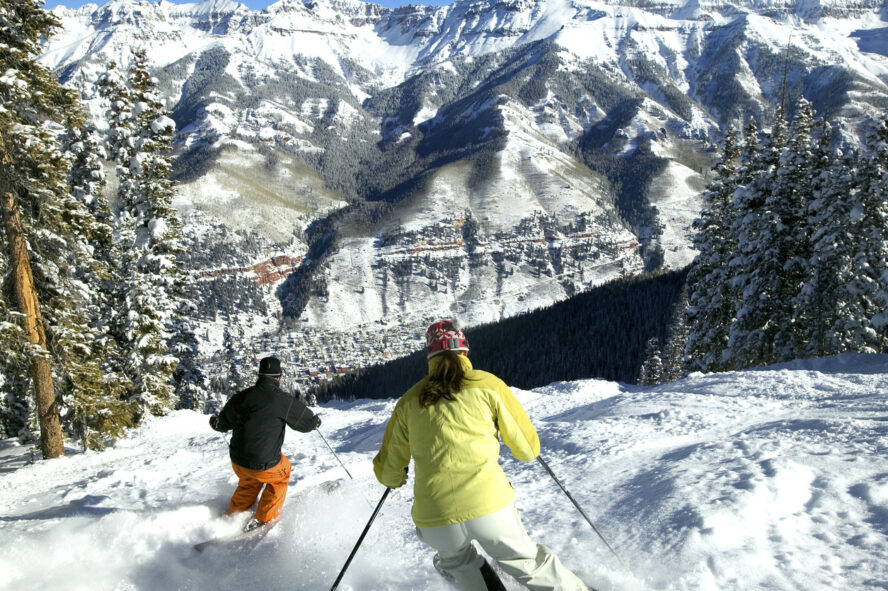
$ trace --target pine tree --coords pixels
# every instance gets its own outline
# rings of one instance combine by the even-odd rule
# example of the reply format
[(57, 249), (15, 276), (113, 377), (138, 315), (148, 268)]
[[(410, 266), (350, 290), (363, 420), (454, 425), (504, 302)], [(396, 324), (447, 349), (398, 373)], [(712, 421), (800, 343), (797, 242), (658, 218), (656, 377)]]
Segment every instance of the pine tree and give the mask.
[(317, 394), (312, 390), (308, 390), (304, 397), (306, 406), (314, 407), (318, 406), (318, 401)]
[(807, 212), (812, 196), (815, 162), (814, 145), (812, 140), (813, 110), (810, 102), (803, 98), (798, 101), (795, 117), (790, 128), (786, 146), (781, 152), (776, 170), (775, 181), (765, 200), (764, 207), (773, 217), (770, 238), (774, 246), (776, 259), (773, 268), (778, 274), (779, 279), (774, 290), (774, 298), (770, 305), (770, 323), (773, 327), (773, 361), (786, 361), (796, 358), (803, 347), (804, 317), (798, 315), (794, 305), (810, 270), (808, 265), (811, 257), (810, 228)]
[[(69, 183), (71, 195), (85, 207), (92, 219), (88, 237), (90, 246), (94, 251), (94, 257), (105, 264), (106, 270), (110, 273), (110, 268), (119, 257), (115, 248), (113, 235), (114, 227), (114, 217), (104, 192), (107, 184), (104, 168), (101, 161), (104, 154), (101, 145), (101, 139), (95, 127), (90, 124), (83, 127), (71, 129), (68, 133), (66, 150), (71, 161), (71, 167), (69, 173)], [(110, 274), (100, 279), (110, 279)]]
[[(31, 283), (33, 294), (27, 298), (42, 319), (31, 325), (36, 337), (28, 337), (52, 353), (32, 357), (31, 364), (41, 366), (41, 376), (34, 382), (39, 394), (51, 402), (43, 404), (51, 409), (52, 419), (84, 442), (99, 440), (82, 431), (86, 427), (103, 433), (101, 439), (109, 432), (108, 425), (117, 424), (110, 434), (118, 434), (127, 421), (128, 413), (117, 408), (120, 377), (108, 376), (101, 367), (107, 356), (98, 319), (100, 281), (109, 278), (104, 265), (95, 255), (101, 244), (108, 244), (111, 237), (109, 224), (99, 222), (94, 213), (99, 204), (92, 195), (101, 183), (101, 169), (89, 154), (93, 150), (80, 127), (83, 117), (75, 96), (61, 88), (49, 72), (26, 62), (16, 62), (22, 79), (30, 79), (36, 95), (28, 97), (18, 95), (10, 102), (18, 103), (24, 118), (33, 126), (41, 125), (36, 134), (26, 132), (20, 123), (13, 133), (11, 143), (22, 141), (28, 146), (21, 153), (5, 156), (17, 164), (9, 169), (18, 184), (16, 197), (25, 205), (20, 210), (14, 203), (6, 209), (8, 246), (27, 241), (29, 248), (10, 249), (14, 266), (21, 265), (16, 273)], [(31, 24), (40, 23), (42, 12), (33, 6), (22, 5), (17, 16)], [(53, 452), (48, 452), (44, 441), (44, 455), (48, 457), (62, 452), (60, 432)], [(40, 408), (41, 436), (43, 440), (46, 408)], [(16, 291), (27, 295), (28, 289), (17, 284)], [(23, 87), (11, 87), (13, 95)], [(48, 387), (52, 388), (52, 394), (42, 394)], [(43, 24), (54, 22), (50, 15)]]
[(647, 341), (645, 348), (645, 357), (641, 369), (639, 379), (639, 384), (646, 385), (655, 385), (664, 382), (664, 370), (658, 338), (654, 337)]
[(849, 350), (850, 344), (834, 329), (846, 319), (846, 287), (851, 278), (852, 250), (856, 243), (850, 221), (855, 199), (855, 167), (851, 159), (840, 151), (831, 149), (832, 128), (825, 122), (814, 155), (814, 167), (811, 180), (811, 199), (807, 208), (809, 222), (811, 251), (805, 280), (793, 303), (802, 324), (800, 355), (805, 357), (830, 355)]
[(35, 0), (0, 0), (0, 140), (0, 193), (7, 251), (16, 303), (27, 339), (30, 343), (29, 360), (36, 395), (42, 453), (46, 459), (64, 454), (61, 424), (51, 366), (49, 347), (42, 310), (46, 308), (46, 291), (58, 288), (44, 283), (67, 280), (54, 257), (58, 248), (65, 248), (66, 225), (64, 200), (68, 197), (67, 177), (68, 161), (59, 148), (58, 137), (59, 130), (80, 126), (83, 118), (74, 93), (61, 87), (51, 72), (36, 61), (41, 49), (40, 43), (60, 25), (55, 17), (46, 11)]
[(853, 279), (848, 283), (849, 303), (849, 312), (861, 326), (853, 326), (858, 340), (856, 350), (863, 352), (881, 352), (888, 344), (888, 264), (888, 188), (888, 121), (881, 121), (866, 139), (867, 155), (858, 175), (858, 202), (850, 214), (858, 240), (852, 263)]
[(100, 95), (104, 98), (108, 105), (107, 117), (108, 127), (106, 142), (104, 151), (107, 159), (114, 163), (112, 183), (112, 189), (117, 195), (119, 200), (124, 203), (129, 201), (132, 188), (128, 165), (134, 153), (134, 130), (135, 122), (132, 112), (133, 100), (124, 74), (115, 62), (111, 62), (97, 82)]
[(781, 114), (772, 132), (757, 138), (752, 126), (740, 151), (740, 163), (726, 184), (733, 187), (733, 221), (725, 244), (737, 246), (720, 279), (738, 293), (734, 320), (710, 324), (705, 312), (720, 283), (713, 280), (718, 240), (708, 239), (704, 229), (712, 227), (710, 204), (723, 186), (714, 182), (705, 195), (706, 204), (695, 242), (701, 250), (690, 271), (691, 289), (688, 316), (691, 330), (686, 350), (694, 367), (712, 369), (715, 365), (707, 337), (728, 324), (730, 336), (724, 353), (725, 369), (784, 361), (801, 356), (826, 355), (847, 351), (882, 352), (888, 344), (888, 180), (888, 124), (882, 122), (868, 138), (866, 158), (832, 149), (832, 128), (824, 121), (819, 139), (815, 142), (813, 108), (804, 98), (798, 104), (797, 115), (785, 138)]
[(736, 242), (731, 224), (734, 217), (733, 198), (737, 183), (739, 150), (733, 130), (729, 130), (726, 136), (721, 159), (713, 166), (717, 178), (707, 188), (703, 196), (704, 203), (700, 218), (694, 221), (695, 234), (692, 242), (699, 253), (690, 266), (688, 281), (688, 296), (685, 325), (688, 331), (685, 352), (690, 368), (705, 371), (713, 371), (723, 368), (722, 353), (727, 348), (729, 328), (733, 318), (736, 298), (731, 285), (729, 263), (731, 257), (736, 250)]
[[(67, 149), (72, 162), (69, 178), (72, 196), (83, 205), (93, 218), (88, 228), (87, 238), (92, 257), (95, 261), (92, 266), (92, 279), (95, 283), (94, 295), (91, 305), (99, 307), (91, 316), (99, 331), (109, 339), (115, 313), (115, 285), (119, 282), (121, 254), (114, 237), (115, 219), (105, 194), (107, 183), (102, 159), (104, 155), (99, 134), (93, 126), (89, 125), (69, 132)], [(119, 351), (107, 351), (109, 366), (122, 367), (121, 358)]]
[(66, 428), (78, 439), (84, 449), (103, 449), (107, 443), (121, 436), (128, 427), (132, 426), (133, 406), (123, 400), (130, 384), (126, 377), (108, 366), (105, 359), (109, 351), (113, 351), (113, 341), (87, 324), (81, 315), (71, 315), (63, 319), (64, 323), (77, 327), (77, 329), (60, 331), (54, 341), (60, 345), (58, 357), (62, 378), (61, 385), (63, 417)]
[[(118, 165), (118, 198), (123, 206), (117, 227), (122, 254), (118, 321), (115, 331), (126, 353), (125, 368), (133, 383), (129, 399), (137, 404), (143, 413), (163, 414), (176, 406), (176, 387), (173, 376), (179, 360), (170, 352), (174, 331), (182, 331), (186, 309), (183, 296), (185, 280), (178, 266), (180, 221), (172, 204), (174, 185), (170, 178), (172, 141), (175, 126), (157, 97), (156, 83), (150, 76), (146, 51), (135, 49), (128, 90), (116, 74), (107, 74), (100, 82), (111, 107), (112, 133), (109, 139), (109, 149)], [(180, 351), (193, 351), (195, 347), (183, 344), (188, 335), (181, 335), (177, 346)], [(192, 380), (196, 375), (193, 368), (184, 368), (179, 376)]]
[(122, 400), (130, 384), (122, 372), (122, 362), (116, 341), (108, 334), (109, 309), (113, 306), (110, 285), (114, 280), (112, 272), (116, 250), (113, 243), (112, 216), (102, 192), (105, 183), (102, 166), (98, 159), (93, 128), (72, 129), (67, 135), (66, 143), (72, 164), (69, 174), (70, 196), (65, 202), (72, 238), (67, 254), (72, 277), (81, 288), (72, 293), (70, 289), (60, 294), (64, 301), (53, 307), (60, 312), (53, 333), (60, 364), (64, 420), (66, 428), (79, 439), (84, 449), (102, 449), (108, 441), (121, 436), (126, 428), (132, 425), (133, 407)]
[(749, 143), (756, 140), (747, 136), (747, 147), (744, 151), (752, 160), (744, 160), (740, 175), (743, 182), (737, 188), (734, 199), (735, 217), (732, 227), (737, 244), (737, 251), (730, 261), (732, 286), (739, 296), (735, 319), (731, 325), (728, 347), (725, 356), (728, 361), (728, 368), (739, 368), (771, 363), (774, 359), (774, 338), (779, 326), (773, 321), (775, 300), (782, 291), (781, 276), (783, 262), (780, 249), (780, 220), (778, 214), (766, 205), (777, 182), (777, 171), (786, 142), (786, 126), (782, 108), (777, 114), (775, 124), (770, 133), (764, 134), (758, 150), (750, 150)]
[[(102, 156), (113, 164), (109, 171), (103, 166), (103, 171), (110, 172), (110, 179), (103, 179), (102, 184), (106, 186), (102, 194), (113, 194), (118, 203), (129, 203), (134, 186), (129, 171), (129, 163), (134, 153), (135, 118), (132, 113), (132, 99), (125, 73), (119, 68), (117, 62), (110, 62), (96, 83), (100, 96), (104, 98), (107, 104), (106, 118), (108, 127), (104, 140), (98, 147)], [(127, 294), (130, 290), (126, 280), (131, 278), (132, 269), (126, 268), (129, 257), (128, 250), (134, 242), (128, 211), (124, 208), (116, 218), (111, 212), (112, 234), (118, 234), (109, 247), (108, 266), (111, 277), (103, 292), (106, 305), (103, 321), (114, 342), (115, 354), (111, 361), (115, 370), (124, 373), (130, 381), (129, 391), (133, 389), (132, 381), (138, 370), (133, 366), (127, 346), (126, 327), (128, 320)]]
[(667, 339), (662, 355), (663, 365), (663, 381), (674, 381), (684, 376), (687, 363), (685, 359), (685, 350), (687, 346), (689, 335), (689, 328), (686, 322), (686, 310), (688, 309), (689, 291), (686, 283), (675, 305)]

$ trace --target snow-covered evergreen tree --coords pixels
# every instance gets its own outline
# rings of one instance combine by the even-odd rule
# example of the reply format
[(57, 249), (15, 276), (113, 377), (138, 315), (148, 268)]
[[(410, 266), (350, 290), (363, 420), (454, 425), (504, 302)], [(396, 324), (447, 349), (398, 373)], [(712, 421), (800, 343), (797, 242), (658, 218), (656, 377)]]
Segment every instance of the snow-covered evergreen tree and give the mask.
[(705, 371), (713, 371), (723, 368), (722, 355), (728, 344), (729, 327), (732, 321), (737, 298), (732, 288), (728, 264), (737, 247), (731, 224), (734, 217), (733, 206), (733, 196), (738, 181), (739, 147), (733, 130), (729, 130), (726, 135), (721, 158), (713, 167), (716, 177), (703, 194), (703, 207), (700, 217), (694, 223), (695, 234), (693, 240), (698, 253), (690, 267), (688, 277), (688, 298), (685, 323), (688, 332), (685, 353), (690, 368)]
[[(106, 339), (112, 339), (111, 330), (115, 313), (115, 287), (119, 280), (120, 250), (114, 238), (115, 219), (105, 193), (107, 185), (102, 159), (104, 155), (100, 134), (93, 126), (88, 125), (81, 129), (71, 130), (68, 135), (69, 144), (68, 149), (72, 162), (69, 178), (72, 195), (85, 206), (93, 218), (88, 235), (92, 256), (98, 264), (93, 265), (95, 288), (91, 305), (99, 308), (92, 314), (93, 322)], [(120, 351), (108, 349), (105, 354), (108, 367), (122, 368)], [(113, 342), (108, 347), (115, 347)]]
[(815, 170), (814, 144), (812, 140), (813, 110), (811, 103), (802, 98), (798, 103), (794, 119), (790, 127), (786, 145), (780, 155), (774, 183), (765, 200), (764, 207), (773, 217), (770, 239), (775, 245), (776, 263), (773, 268), (779, 276), (774, 299), (771, 303), (770, 322), (773, 326), (773, 361), (786, 361), (796, 358), (803, 345), (804, 317), (799, 316), (794, 306), (794, 301), (807, 278), (811, 253), (809, 217), (807, 213), (809, 204), (812, 199), (812, 180)]
[(672, 320), (670, 324), (668, 337), (662, 353), (663, 371), (663, 382), (678, 380), (686, 374), (686, 367), (685, 352), (689, 336), (689, 328), (686, 321), (686, 310), (688, 309), (689, 289), (686, 283), (682, 290), (673, 312)]
[[(115, 251), (113, 231), (114, 227), (114, 217), (105, 194), (105, 190), (107, 183), (102, 160), (103, 153), (100, 134), (93, 125), (86, 125), (68, 131), (66, 150), (71, 160), (71, 167), (69, 173), (69, 183), (72, 196), (82, 204), (90, 214), (92, 219), (88, 242), (94, 251), (94, 257), (109, 267), (120, 257)], [(100, 279), (110, 279), (110, 274)]]
[[(4, 175), (4, 215), (7, 220), (7, 245), (24, 237), (10, 234), (27, 232), (28, 249), (11, 250), (10, 259), (21, 267), (12, 272), (32, 282), (41, 315), (33, 332), (46, 335), (44, 346), (29, 335), (32, 369), (40, 356), (53, 365), (41, 374), (50, 377), (49, 403), (37, 402), (41, 431), (49, 414), (56, 423), (63, 412), (62, 426), (89, 447), (100, 447), (107, 438), (121, 434), (133, 415), (119, 399), (128, 381), (119, 373), (110, 368), (108, 360), (113, 357), (113, 340), (106, 337), (102, 311), (106, 302), (102, 287), (111, 278), (108, 266), (111, 244), (110, 211), (100, 196), (104, 178), (90, 130), (80, 129), (84, 118), (75, 94), (61, 87), (50, 72), (35, 62), (40, 48), (38, 41), (57, 25), (56, 20), (33, 1), (10, 3), (0, 2), (0, 36), (0, 70), (6, 71), (0, 86), (4, 107), (0, 112), (0, 137), (3, 143)], [(30, 263), (26, 268), (20, 266), (25, 250)], [(16, 293), (22, 292), (22, 282), (17, 280)], [(34, 377), (39, 394), (42, 379)], [(9, 346), (10, 357), (17, 348)], [(63, 451), (59, 440), (56, 453)]]
[(128, 165), (134, 153), (134, 128), (135, 122), (132, 112), (133, 102), (125, 74), (115, 62), (111, 62), (96, 83), (100, 94), (107, 103), (107, 118), (108, 128), (104, 151), (107, 159), (115, 164), (111, 190), (115, 192), (119, 200), (126, 203), (132, 190)]
[(855, 166), (851, 159), (838, 150), (831, 149), (832, 128), (824, 122), (822, 132), (814, 152), (814, 167), (811, 180), (811, 198), (806, 212), (809, 219), (811, 252), (804, 283), (794, 299), (793, 304), (802, 327), (800, 356), (806, 357), (830, 355), (854, 349), (850, 343), (845, 341), (844, 332), (835, 329), (847, 319), (846, 287), (851, 278), (852, 251), (856, 246), (851, 219), (851, 212), (856, 201)]
[[(688, 308), (690, 335), (686, 351), (694, 368), (716, 369), (706, 338), (727, 326), (730, 334), (723, 369), (740, 368), (803, 357), (835, 354), (847, 351), (879, 352), (888, 345), (888, 184), (888, 124), (882, 122), (868, 138), (864, 156), (835, 149), (829, 124), (815, 125), (811, 105), (802, 99), (785, 141), (779, 119), (772, 132), (757, 139), (748, 132), (740, 156), (741, 164), (734, 172), (733, 222), (724, 243), (737, 246), (722, 278), (738, 293), (735, 318), (710, 324), (704, 312), (719, 282), (707, 283), (716, 274), (705, 264), (717, 259), (718, 240), (705, 240), (707, 225), (700, 222), (696, 242), (701, 251), (690, 271), (691, 296)], [(706, 194), (705, 218), (710, 215), (708, 206), (721, 185), (714, 183)]]
[(35, 0), (0, 0), (0, 163), (0, 195), (5, 232), (4, 243), (16, 307), (28, 342), (28, 360), (36, 396), (36, 408), (40, 426), (43, 457), (55, 457), (64, 453), (56, 384), (65, 370), (54, 367), (52, 361), (71, 355), (89, 356), (89, 352), (75, 349), (66, 337), (83, 326), (84, 316), (75, 309), (87, 291), (78, 280), (77, 267), (88, 250), (83, 232), (90, 224), (88, 212), (70, 195), (67, 176), (69, 160), (60, 148), (59, 136), (64, 130), (80, 127), (83, 117), (76, 95), (60, 85), (50, 71), (37, 62), (42, 42), (60, 23)]
[(114, 352), (114, 341), (86, 322), (88, 318), (82, 313), (73, 313), (69, 311), (61, 326), (71, 325), (76, 328), (58, 331), (55, 342), (61, 345), (58, 355), (61, 380), (62, 407), (64, 424), (69, 433), (78, 439), (84, 449), (103, 449), (107, 442), (121, 436), (128, 427), (132, 426), (133, 406), (123, 400), (129, 385), (127, 378), (106, 362), (109, 352)]
[(657, 338), (653, 337), (646, 342), (645, 351), (645, 357), (641, 368), (638, 383), (644, 385), (654, 385), (664, 382), (664, 370), (659, 342)]
[[(104, 96), (109, 100), (111, 124), (108, 149), (117, 164), (117, 195), (122, 208), (118, 222), (118, 240), (122, 255), (118, 301), (119, 315), (115, 330), (125, 352), (125, 369), (133, 384), (128, 400), (135, 402), (143, 412), (162, 414), (174, 408), (177, 402), (174, 375), (178, 362), (171, 348), (176, 331), (185, 330), (187, 309), (183, 295), (185, 280), (177, 261), (181, 248), (179, 241), (181, 222), (172, 204), (174, 185), (171, 179), (171, 151), (175, 125), (158, 98), (155, 81), (149, 74), (147, 55), (143, 48), (135, 50), (127, 87), (113, 67), (100, 81)], [(197, 350), (193, 345), (182, 345), (189, 339), (183, 334), (178, 337), (177, 348), (183, 352)], [(196, 375), (193, 365), (180, 371), (180, 376), (192, 380)]]
[(765, 133), (757, 150), (750, 150), (750, 142), (757, 141), (747, 135), (744, 152), (750, 160), (742, 160), (741, 181), (734, 195), (735, 218), (732, 227), (738, 248), (729, 263), (732, 286), (739, 295), (734, 321), (731, 326), (727, 353), (728, 368), (739, 368), (769, 363), (774, 360), (774, 337), (779, 327), (773, 320), (773, 307), (782, 290), (781, 277), (783, 263), (780, 250), (781, 226), (778, 214), (766, 205), (777, 182), (777, 172), (786, 142), (786, 129), (784, 113), (780, 110), (770, 133)]
[(856, 350), (864, 352), (881, 352), (888, 344), (888, 255), (888, 164), (888, 121), (881, 121), (866, 139), (867, 156), (859, 169), (857, 183), (859, 189), (857, 204), (851, 212), (851, 219), (858, 241), (852, 263), (853, 279), (848, 283), (849, 303), (849, 315), (858, 320), (862, 326), (855, 327), (859, 341)]
[(306, 405), (310, 407), (314, 407), (318, 406), (318, 400), (317, 395), (314, 390), (308, 390), (304, 396), (304, 401)]
[(72, 237), (79, 237), (68, 252), (69, 266), (77, 289), (72, 293), (70, 289), (60, 294), (67, 306), (55, 306), (62, 312), (54, 331), (56, 343), (61, 344), (59, 352), (65, 426), (71, 434), (77, 437), (84, 448), (101, 449), (106, 442), (120, 436), (132, 424), (133, 406), (122, 401), (130, 382), (122, 373), (122, 362), (116, 341), (108, 334), (113, 278), (112, 271), (116, 250), (114, 246), (111, 213), (102, 192), (105, 184), (93, 128), (70, 130), (66, 138), (66, 149), (72, 163), (69, 175), (70, 197), (65, 204)]
[[(134, 153), (135, 140), (134, 136), (135, 119), (132, 112), (133, 104), (126, 73), (120, 69), (116, 62), (110, 62), (96, 83), (100, 95), (107, 103), (106, 118), (108, 125), (104, 141), (100, 147), (104, 157), (114, 165), (111, 170), (110, 183), (103, 179), (103, 184), (109, 185), (104, 193), (112, 194), (119, 205), (130, 201), (133, 188), (129, 165)], [(115, 366), (132, 380), (137, 376), (137, 370), (132, 361), (127, 344), (129, 340), (125, 334), (127, 322), (129, 287), (126, 280), (130, 278), (131, 269), (126, 268), (130, 256), (127, 251), (134, 244), (134, 231), (129, 219), (129, 213), (124, 207), (119, 213), (119, 219), (112, 214), (113, 233), (115, 237), (111, 246), (108, 266), (112, 277), (107, 286), (106, 298), (108, 303), (105, 321), (114, 340), (117, 351)]]

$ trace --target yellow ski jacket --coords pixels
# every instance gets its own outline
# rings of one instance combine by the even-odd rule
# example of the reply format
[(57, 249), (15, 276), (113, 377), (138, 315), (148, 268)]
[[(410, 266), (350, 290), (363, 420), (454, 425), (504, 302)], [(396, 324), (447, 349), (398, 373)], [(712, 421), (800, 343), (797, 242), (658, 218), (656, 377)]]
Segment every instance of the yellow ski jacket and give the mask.
[[(428, 376), (409, 389), (398, 402), (386, 427), (381, 448), (373, 461), (375, 474), (380, 483), (390, 488), (398, 488), (407, 481), (405, 469), (414, 458), (414, 500), (412, 515), (415, 525), (426, 528), (437, 527), (462, 522), (487, 515), (510, 505), (514, 499), (514, 491), (498, 462), (500, 447), (498, 435), (519, 461), (531, 461), (539, 455), (540, 447), (538, 436), (524, 409), (504, 382), (490, 373), (473, 369), (468, 357), (459, 356), (466, 375), (454, 401), (441, 400), (429, 407), (421, 408), (419, 398)], [(429, 362), (430, 374), (442, 358), (434, 356)]]

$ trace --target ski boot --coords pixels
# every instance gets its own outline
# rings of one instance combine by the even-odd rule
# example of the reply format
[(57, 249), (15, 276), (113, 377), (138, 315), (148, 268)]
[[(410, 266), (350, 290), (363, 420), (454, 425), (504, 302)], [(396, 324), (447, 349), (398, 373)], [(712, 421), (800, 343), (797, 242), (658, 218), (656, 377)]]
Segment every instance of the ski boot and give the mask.
[(242, 529), (243, 533), (247, 533), (256, 529), (265, 524), (254, 517), (251, 517), (244, 525)]

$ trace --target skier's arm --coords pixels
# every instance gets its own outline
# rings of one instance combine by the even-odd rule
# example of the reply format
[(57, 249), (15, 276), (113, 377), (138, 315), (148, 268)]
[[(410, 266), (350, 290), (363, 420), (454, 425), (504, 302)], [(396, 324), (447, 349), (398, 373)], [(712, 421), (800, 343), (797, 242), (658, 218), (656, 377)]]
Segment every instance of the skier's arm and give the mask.
[(219, 414), (214, 424), (211, 419), (211, 426), (217, 431), (222, 432), (226, 432), (232, 429), (237, 422), (238, 408), (241, 399), (240, 392), (229, 399)]
[(373, 463), (375, 476), (380, 483), (390, 488), (399, 488), (407, 482), (407, 469), (410, 459), (409, 440), (406, 422), (400, 400), (387, 424), (380, 450), (374, 458)]
[(495, 395), (494, 401), (497, 425), (503, 442), (509, 447), (513, 456), (520, 461), (530, 461), (536, 458), (540, 452), (540, 444), (538, 435), (523, 407), (505, 383), (497, 379), (494, 389)]
[(291, 428), (300, 432), (306, 433), (315, 429), (320, 424), (320, 420), (298, 397), (295, 393), (286, 418), (287, 425)]

